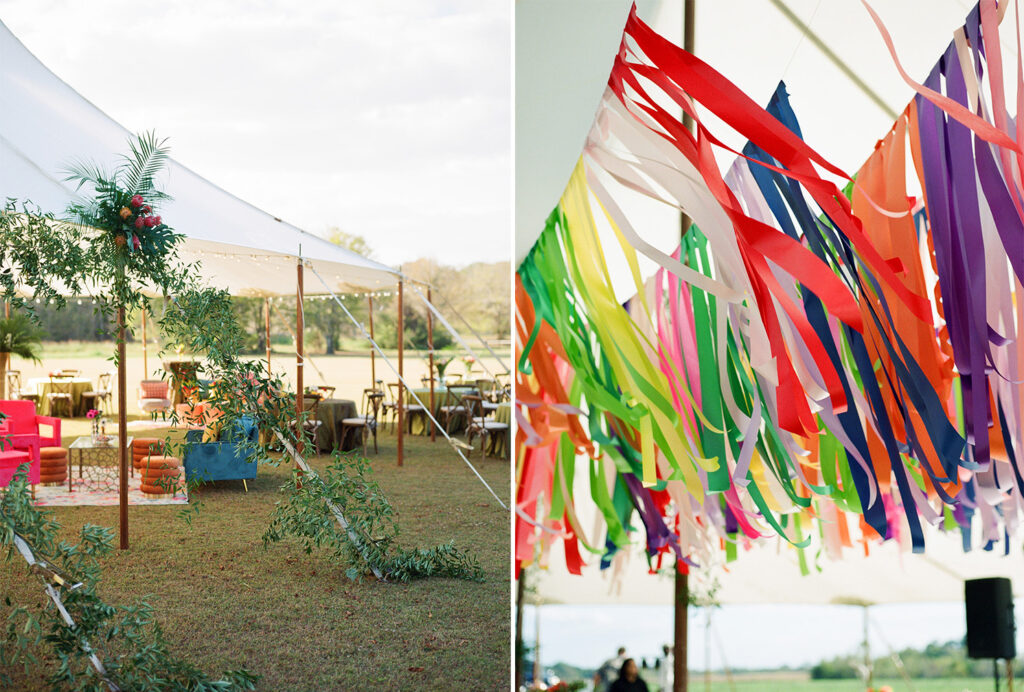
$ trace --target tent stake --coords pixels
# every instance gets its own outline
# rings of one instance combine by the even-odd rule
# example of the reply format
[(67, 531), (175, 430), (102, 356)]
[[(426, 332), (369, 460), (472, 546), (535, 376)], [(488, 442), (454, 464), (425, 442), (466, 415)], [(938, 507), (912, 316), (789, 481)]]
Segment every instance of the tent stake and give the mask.
[[(429, 362), (429, 367), (428, 374), (430, 390), (429, 403), (431, 413), (433, 414), (435, 410), (435, 387), (433, 375), (434, 369), (434, 347), (432, 323), (432, 313), (428, 308), (427, 313), (427, 327)], [(431, 419), (431, 442), (436, 442), (436, 427)], [(427, 300), (431, 303), (431, 290), (429, 286), (427, 288)]]
[(398, 371), (399, 377), (398, 398), (397, 402), (398, 408), (397, 464), (399, 467), (403, 466), (404, 446), (403, 432), (405, 400), (404, 381), (403, 358), (404, 327), (403, 302), (403, 281), (399, 280), (398, 289), (397, 308), (398, 312), (397, 323)]

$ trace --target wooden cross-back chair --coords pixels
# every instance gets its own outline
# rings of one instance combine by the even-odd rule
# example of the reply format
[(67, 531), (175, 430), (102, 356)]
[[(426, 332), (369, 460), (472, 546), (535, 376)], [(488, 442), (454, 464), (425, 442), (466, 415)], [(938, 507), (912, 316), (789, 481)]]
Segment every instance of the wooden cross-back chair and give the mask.
[(71, 376), (61, 376), (50, 376), (50, 389), (46, 394), (49, 413), (54, 416), (58, 409), (65, 411), (68, 418), (73, 417), (73, 398), (72, 393), (73, 381)]
[(367, 452), (367, 438), (372, 434), (374, 442), (374, 451), (378, 454), (377, 429), (381, 403), (385, 396), (384, 392), (374, 389), (364, 390), (362, 403), (363, 415), (342, 420), (342, 431), (341, 440), (345, 440), (348, 430), (352, 430), (359, 435), (364, 456)]
[(498, 422), (486, 417), (482, 397), (475, 395), (467, 394), (462, 397), (464, 406), (466, 407), (467, 423), (466, 435), (468, 444), (472, 448), (473, 440), (478, 435), (481, 439), (481, 453), (486, 455), (487, 444), (495, 434), (503, 434), (511, 428), (508, 424)]

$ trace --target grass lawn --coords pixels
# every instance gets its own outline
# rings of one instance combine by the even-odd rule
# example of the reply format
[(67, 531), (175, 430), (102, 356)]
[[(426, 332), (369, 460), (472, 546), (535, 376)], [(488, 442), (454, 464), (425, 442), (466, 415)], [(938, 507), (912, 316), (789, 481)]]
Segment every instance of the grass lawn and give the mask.
[[(808, 680), (804, 681), (782, 680), (777, 681), (755, 680), (736, 681), (731, 685), (726, 682), (713, 682), (710, 687), (710, 692), (864, 692), (865, 686), (863, 682), (856, 680)], [(958, 678), (954, 679), (937, 679), (915, 680), (909, 685), (901, 679), (885, 679), (875, 680), (875, 690), (888, 684), (894, 692), (989, 692), (994, 688), (992, 679), (976, 678)], [(691, 680), (690, 689), (696, 692), (703, 692), (706, 688), (702, 679), (695, 682)], [(1004, 681), (1001, 688), (1006, 690)]]
[[(371, 579), (353, 584), (344, 575), (344, 567), (329, 563), (323, 554), (305, 554), (296, 541), (287, 540), (264, 549), (261, 538), (289, 469), (264, 466), (245, 494), (240, 481), (211, 484), (196, 494), (204, 505), (191, 527), (177, 517), (180, 506), (130, 507), (131, 550), (115, 553), (105, 561), (101, 593), (109, 603), (126, 604), (148, 594), (174, 652), (212, 674), (243, 666), (263, 676), (258, 690), (509, 689), (510, 619), (509, 517), (445, 442), (429, 443), (429, 438), (407, 437), (405, 467), (396, 467), (396, 438), (383, 434), (378, 455), (370, 454), (376, 479), (397, 511), (402, 546), (428, 547), (451, 540), (477, 557), (486, 575), (485, 584), (439, 578), (404, 584), (381, 584)], [(18, 559), (0, 566), (0, 596), (9, 595), (15, 604), (42, 604), (42, 585)], [(71, 538), (85, 522), (116, 527), (117, 507), (58, 507), (55, 514)], [(475, 455), (470, 459), (506, 504), (509, 498), (509, 461)], [(47, 689), (43, 681), (54, 661), (47, 661), (29, 677), (18, 680), (19, 690)], [(77, 421), (66, 423), (65, 447), (77, 433)], [(315, 468), (325, 466), (327, 458), (312, 459)]]

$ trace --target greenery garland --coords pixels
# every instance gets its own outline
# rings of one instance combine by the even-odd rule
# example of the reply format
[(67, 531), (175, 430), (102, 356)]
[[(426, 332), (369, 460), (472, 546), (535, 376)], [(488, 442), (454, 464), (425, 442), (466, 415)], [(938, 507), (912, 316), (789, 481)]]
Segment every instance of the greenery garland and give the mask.
[[(75, 623), (74, 629), (68, 626), (53, 603), (40, 610), (17, 606), (10, 611), (0, 644), (0, 688), (14, 684), (9, 672), (20, 664), (27, 672), (39, 662), (32, 651), (43, 643), (50, 647), (60, 663), (47, 681), (52, 687), (85, 690), (119, 689), (124, 690), (253, 690), (259, 677), (243, 669), (228, 671), (218, 681), (171, 654), (160, 628), (153, 618), (153, 607), (144, 599), (131, 606), (109, 605), (96, 592), (101, 577), (97, 559), (113, 551), (113, 532), (107, 528), (88, 524), (82, 527), (77, 545), (57, 540), (59, 525), (50, 514), (33, 507), (25, 475), (21, 473), (0, 496), (0, 546), (6, 562), (22, 558), (13, 545), (17, 534), (30, 546), (37, 560), (44, 561), (64, 582), (57, 587), (64, 607)], [(105, 679), (93, 666), (88, 656), (95, 651), (106, 671)], [(5, 597), (6, 606), (11, 606), (10, 597)]]
[[(293, 474), (285, 486), (286, 499), (277, 502), (271, 524), (262, 538), (265, 546), (289, 536), (300, 538), (308, 554), (315, 548), (327, 547), (336, 561), (347, 563), (346, 576), (357, 581), (376, 567), (387, 580), (407, 582), (413, 579), (440, 576), (477, 581), (484, 581), (483, 572), (475, 559), (456, 548), (452, 542), (428, 549), (405, 549), (396, 544), (399, 531), (392, 507), (371, 475), (372, 471), (366, 458), (335, 452), (332, 462), (323, 474)], [(338, 507), (348, 523), (348, 530), (341, 530), (327, 502)]]

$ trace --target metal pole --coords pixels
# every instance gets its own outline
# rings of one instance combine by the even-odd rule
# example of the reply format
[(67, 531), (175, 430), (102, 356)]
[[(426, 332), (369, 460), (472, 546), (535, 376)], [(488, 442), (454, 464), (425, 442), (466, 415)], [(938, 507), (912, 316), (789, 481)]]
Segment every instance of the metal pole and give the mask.
[(405, 397), (403, 361), (404, 351), (403, 347), (404, 337), (403, 292), (403, 283), (400, 279), (398, 283), (398, 296), (397, 305), (398, 315), (397, 322), (398, 372), (399, 376), (398, 397), (397, 403), (398, 407), (397, 465), (403, 467), (404, 447), (404, 433), (403, 429), (404, 421)]
[[(303, 377), (304, 371), (304, 343), (303, 338), (304, 324), (303, 307), (304, 279), (303, 264), (300, 256), (297, 265), (296, 323), (296, 413), (297, 451), (301, 456), (304, 451), (304, 429), (302, 422), (304, 383)], [(296, 468), (301, 472), (297, 463)]]
[(533, 677), (535, 687), (539, 686), (542, 676), (540, 658), (540, 624), (539, 620), (540, 608), (539, 604), (534, 606), (535, 628), (535, 641), (534, 654)]
[(705, 671), (704, 675), (705, 685), (705, 692), (710, 692), (711, 688), (711, 673), (710, 669), (711, 665), (711, 608), (706, 606), (705, 611), (706, 618), (705, 625)]
[(270, 330), (270, 320), (271, 318), (269, 297), (265, 297), (265, 303), (264, 307), (265, 317), (265, 343), (266, 355), (267, 373), (270, 374), (271, 370), (271, 353)]
[[(429, 402), (430, 410), (433, 415), (436, 410), (435, 405), (435, 388), (433, 376), (434, 368), (434, 347), (432, 321), (432, 312), (428, 308), (427, 313), (428, 347), (429, 357), (429, 369), (428, 374), (430, 390)], [(431, 442), (436, 442), (436, 427), (431, 419)], [(427, 288), (427, 300), (432, 303), (431, 296), (431, 290), (429, 286)]]
[(869, 643), (869, 606), (865, 604), (863, 607), (863, 643), (867, 682), (868, 688), (873, 688), (873, 673)]
[[(688, 573), (682, 573), (677, 567), (675, 582), (674, 626), (673, 685), (674, 692), (686, 692), (688, 688), (687, 639), (687, 624), (689, 595), (688, 582)], [(684, 6), (683, 49), (692, 54), (695, 50), (695, 16), (696, 0), (685, 0)], [(691, 223), (690, 219), (684, 212), (680, 220), (680, 238), (685, 235)], [(692, 131), (694, 127), (693, 119), (683, 113), (683, 126)]]
[(126, 388), (125, 308), (122, 304), (118, 309), (118, 343), (117, 347), (118, 359), (117, 371), (118, 375), (118, 421), (119, 425), (118, 436), (119, 468), (119, 546), (122, 551), (129, 548), (128, 521), (128, 455), (127, 451)]
[[(368, 295), (369, 332), (372, 341), (374, 338), (373, 311), (373, 296), (372, 293)], [(371, 344), (370, 352), (371, 358), (371, 377), (372, 379), (371, 388), (375, 390), (377, 381), (375, 373), (375, 352)]]

